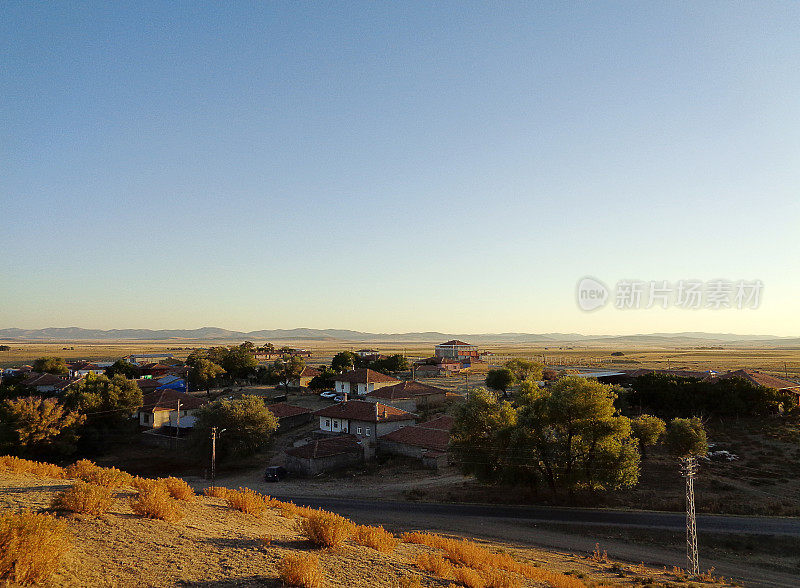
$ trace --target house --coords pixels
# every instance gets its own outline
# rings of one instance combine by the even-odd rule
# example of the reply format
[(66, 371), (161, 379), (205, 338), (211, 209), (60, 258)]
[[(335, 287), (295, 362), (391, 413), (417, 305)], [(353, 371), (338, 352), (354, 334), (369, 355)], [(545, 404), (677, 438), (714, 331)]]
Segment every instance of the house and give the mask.
[(315, 377), (321, 374), (320, 370), (311, 367), (305, 366), (299, 376), (290, 380), (289, 381), (289, 387), (297, 389), (302, 388), (307, 388), (311, 380)]
[(399, 383), (398, 379), (367, 368), (362, 368), (349, 371), (335, 376), (335, 391), (340, 394), (363, 396), (377, 389)]
[(24, 377), (21, 382), (26, 388), (35, 389), (37, 393), (44, 394), (61, 394), (70, 386), (82, 380), (83, 376), (73, 377), (59, 376), (47, 373), (29, 372)]
[(478, 348), (474, 346), (459, 340), (451, 340), (435, 346), (435, 356), (439, 357), (455, 359), (464, 359), (468, 357), (473, 357), (477, 359), (479, 356)]
[(182, 428), (190, 428), (194, 426), (196, 412), (205, 402), (199, 398), (174, 390), (166, 388), (155, 390), (143, 395), (143, 406), (138, 409), (137, 416), (141, 427), (152, 429), (167, 426)]
[(97, 375), (104, 375), (106, 367), (102, 367), (95, 363), (90, 362), (80, 361), (68, 365), (69, 377), (83, 377), (90, 374)]
[(335, 434), (348, 433), (355, 436), (363, 445), (365, 459), (371, 459), (374, 455), (377, 444), (377, 438), (404, 426), (414, 424), (416, 420), (416, 415), (398, 408), (375, 402), (370, 402), (362, 400), (347, 401), (318, 410), (314, 414), (319, 420), (319, 430), (324, 434)]
[(447, 415), (443, 415), (425, 423), (417, 425), (403, 427), (380, 437), (378, 441), (379, 450), (383, 453), (406, 456), (421, 460), (424, 465), (433, 469), (437, 469), (447, 463), (447, 449), (450, 437), (450, 431), (455, 420)]
[(142, 377), (147, 377), (158, 378), (169, 374), (173, 372), (174, 366), (158, 363), (147, 363), (139, 366), (139, 371)]
[(304, 475), (310, 476), (331, 470), (361, 463), (364, 459), (362, 445), (354, 435), (340, 435), (316, 440), (306, 444), (286, 450), (286, 457), (285, 466), (288, 471)]
[(150, 354), (132, 354), (121, 358), (124, 360), (135, 365), (141, 365), (149, 363), (155, 363), (167, 360), (173, 359), (173, 355), (165, 353), (154, 353)]
[(790, 381), (766, 374), (759, 371), (747, 369), (739, 369), (741, 370), (730, 371), (721, 375), (717, 375), (717, 379), (741, 378), (753, 384), (775, 390), (779, 392), (784, 392), (794, 394), (797, 405), (800, 405), (800, 383)]
[(444, 404), (447, 394), (446, 390), (415, 381), (406, 381), (375, 390), (366, 395), (365, 399), (371, 402), (378, 402), (411, 412), (415, 412), (419, 409), (426, 409)]
[(309, 409), (284, 403), (277, 403), (266, 406), (278, 418), (281, 431), (290, 429), (312, 421), (313, 417), (313, 411)]
[(146, 377), (137, 379), (135, 381), (144, 394), (163, 389), (170, 389), (178, 391), (186, 392), (186, 380), (177, 376), (172, 375), (168, 375), (157, 378)]
[(434, 356), (415, 362), (413, 366), (413, 374), (419, 373), (421, 377), (432, 375), (435, 376), (461, 372), (464, 368), (466, 360), (461, 360), (450, 358)]

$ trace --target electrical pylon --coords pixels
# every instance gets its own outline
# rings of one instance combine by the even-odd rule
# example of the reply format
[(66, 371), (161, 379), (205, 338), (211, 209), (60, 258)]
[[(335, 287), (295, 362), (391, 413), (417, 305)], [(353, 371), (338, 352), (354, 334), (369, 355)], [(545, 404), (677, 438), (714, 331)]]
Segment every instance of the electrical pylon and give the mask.
[(686, 479), (686, 514), (687, 568), (695, 576), (699, 575), (699, 563), (696, 522), (695, 509), (694, 484), (694, 480), (697, 473), (697, 461), (695, 457), (686, 457), (681, 459), (681, 470), (683, 475)]

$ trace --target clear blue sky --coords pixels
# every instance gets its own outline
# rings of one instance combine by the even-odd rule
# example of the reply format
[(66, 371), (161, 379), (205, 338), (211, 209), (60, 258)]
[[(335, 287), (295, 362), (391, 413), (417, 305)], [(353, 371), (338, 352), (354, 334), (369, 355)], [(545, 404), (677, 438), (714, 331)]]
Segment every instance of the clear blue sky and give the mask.
[[(235, 329), (331, 327), (378, 331), (621, 333), (694, 330), (800, 335), (800, 74), (799, 2), (396, 3), (52, 3), (4, 2), (0, 8), (0, 327), (187, 328), (209, 325)], [(586, 274), (605, 280), (762, 279), (764, 303), (751, 311), (601, 310), (587, 315), (576, 308), (574, 284)]]

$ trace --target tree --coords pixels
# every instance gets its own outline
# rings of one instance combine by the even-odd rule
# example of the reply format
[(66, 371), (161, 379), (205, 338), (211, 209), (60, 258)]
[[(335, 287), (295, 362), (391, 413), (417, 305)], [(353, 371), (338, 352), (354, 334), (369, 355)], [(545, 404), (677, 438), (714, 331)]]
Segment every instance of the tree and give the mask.
[(331, 368), (335, 371), (339, 373), (353, 369), (356, 364), (358, 357), (353, 353), (348, 351), (344, 351), (336, 354), (331, 361)]
[(214, 361), (224, 368), (227, 373), (234, 377), (241, 378), (246, 378), (255, 373), (258, 364), (255, 359), (253, 351), (247, 345), (241, 345), (227, 349), (223, 356), (221, 363)]
[(502, 474), (503, 457), (509, 434), (516, 421), (516, 412), (509, 402), (499, 400), (496, 394), (483, 388), (476, 388), (471, 391), (468, 400), (459, 406), (455, 415), (455, 422), (451, 430), (449, 451), (464, 474), (473, 474), (481, 481), (494, 480)]
[(516, 425), (511, 437), (508, 466), (516, 479), (525, 480), (535, 486), (544, 482), (554, 493), (565, 487), (571, 495), (577, 489), (600, 490), (613, 490), (636, 485), (639, 473), (639, 454), (631, 432), (630, 420), (618, 414), (614, 407), (615, 392), (613, 388), (585, 378), (563, 377), (549, 388), (533, 390), (522, 396)]
[(305, 366), (305, 362), (301, 357), (295, 356), (290, 356), (276, 360), (273, 365), (273, 373), (280, 381), (284, 383), (286, 391), (288, 392), (290, 381), (294, 379), (299, 378)]
[(221, 400), (207, 404), (198, 410), (192, 434), (195, 448), (204, 456), (209, 455), (211, 427), (217, 427), (218, 432), (225, 428), (225, 433), (220, 435), (216, 450), (220, 458), (251, 455), (268, 444), (272, 435), (278, 429), (278, 420), (261, 397), (246, 395), (240, 399), (234, 400)]
[(706, 455), (708, 451), (708, 447), (707, 436), (701, 420), (696, 417), (691, 418), (676, 418), (671, 421), (665, 435), (665, 444), (669, 452), (676, 457), (681, 458), (701, 456)]
[(312, 390), (316, 391), (333, 389), (335, 386), (335, 379), (336, 373), (330, 368), (326, 366), (323, 366), (321, 373), (310, 380), (308, 387)]
[(64, 359), (56, 357), (41, 357), (33, 361), (33, 372), (49, 373), (57, 375), (65, 375), (69, 373), (69, 371)]
[(529, 379), (538, 381), (542, 380), (544, 365), (535, 361), (531, 361), (521, 358), (516, 358), (505, 362), (504, 367), (511, 371), (515, 382), (521, 382)]
[(657, 445), (665, 433), (666, 425), (662, 419), (651, 415), (644, 414), (631, 421), (632, 433), (634, 437), (638, 440), (640, 451), (643, 459), (646, 458), (646, 448)]
[(28, 397), (26, 398), (8, 399), (4, 401), (0, 410), (0, 421), (4, 430), (4, 437), (8, 439), (8, 449), (34, 455), (46, 452), (50, 452), (66, 454), (74, 452), (76, 448), (75, 444), (78, 438), (78, 428), (87, 418), (75, 411), (68, 410), (54, 398)]
[(139, 367), (134, 364), (121, 359), (120, 359), (106, 369), (105, 374), (110, 378), (117, 374), (119, 374), (129, 379), (135, 379), (140, 377), (141, 373)]
[(64, 394), (64, 404), (68, 407), (88, 416), (87, 425), (100, 429), (106, 429), (113, 428), (129, 418), (142, 404), (142, 391), (136, 383), (118, 374), (110, 378), (104, 375), (97, 375), (89, 374), (80, 382), (68, 388)]
[(210, 388), (212, 383), (218, 378), (227, 372), (221, 366), (206, 358), (199, 357), (193, 359), (191, 366), (192, 370), (190, 373), (194, 382), (200, 387), (206, 389), (208, 395), (210, 395)]
[(0, 351), (10, 351), (11, 349), (11, 347), (7, 345), (0, 345)]
[(505, 395), (509, 387), (514, 382), (514, 377), (511, 371), (506, 368), (500, 368), (498, 369), (493, 369), (488, 371), (485, 381), (486, 386), (497, 391), (501, 391)]
[(375, 370), (383, 372), (391, 372), (395, 373), (401, 371), (406, 371), (410, 369), (410, 364), (405, 356), (401, 354), (393, 354), (384, 359), (378, 359), (371, 363), (368, 367)]

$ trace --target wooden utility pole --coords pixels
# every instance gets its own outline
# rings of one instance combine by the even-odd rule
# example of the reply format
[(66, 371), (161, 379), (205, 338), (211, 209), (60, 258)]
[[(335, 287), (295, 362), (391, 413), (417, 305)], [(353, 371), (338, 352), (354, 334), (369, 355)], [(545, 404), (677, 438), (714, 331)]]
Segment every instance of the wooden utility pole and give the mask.
[(211, 430), (211, 483), (213, 487), (215, 479), (215, 472), (216, 450), (216, 439), (217, 427), (212, 427)]
[[(179, 399), (177, 402), (177, 409), (176, 428), (176, 432), (175, 436), (177, 440), (179, 436), (180, 426), (180, 418), (181, 402)], [(176, 444), (176, 448), (177, 450), (177, 446)]]

